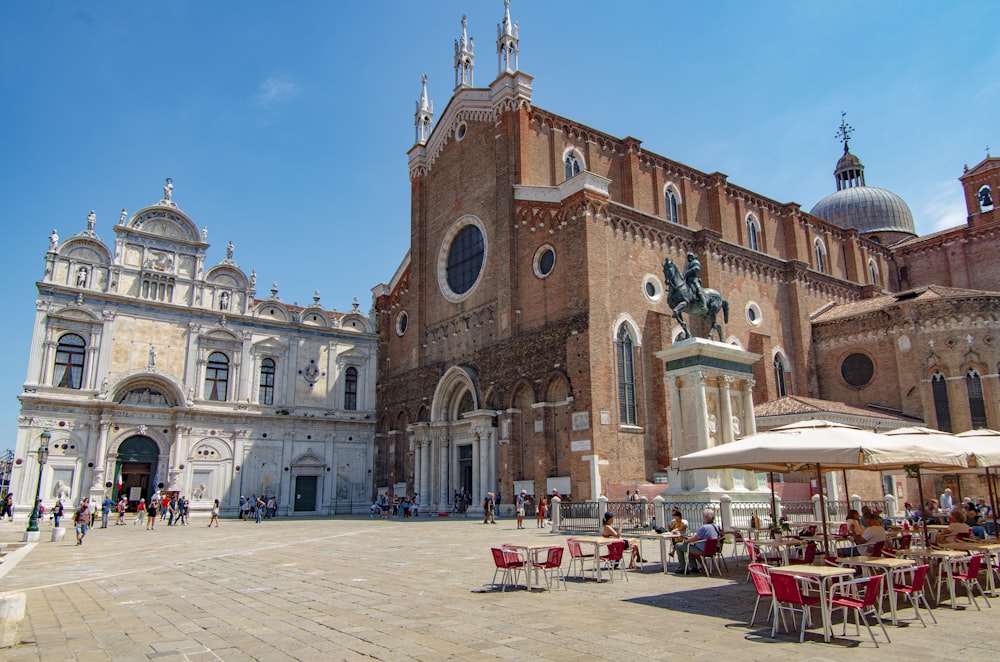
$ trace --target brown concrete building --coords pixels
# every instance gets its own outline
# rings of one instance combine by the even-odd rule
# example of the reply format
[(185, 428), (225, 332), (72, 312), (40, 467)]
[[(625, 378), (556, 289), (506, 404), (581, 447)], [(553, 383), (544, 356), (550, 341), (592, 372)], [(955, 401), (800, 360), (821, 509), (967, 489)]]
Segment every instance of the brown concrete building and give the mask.
[[(835, 173), (839, 197), (810, 213), (732, 184), (723, 173), (704, 173), (645, 149), (636, 137), (618, 138), (531, 104), (532, 77), (518, 69), (518, 32), (507, 11), (498, 30), (498, 74), (488, 87), (473, 86), (471, 47), (464, 24), (456, 48), (456, 89), (436, 123), (425, 80), (415, 117), (416, 143), (409, 152), (411, 183), (411, 248), (391, 280), (374, 289), (380, 345), (374, 487), (420, 493), (421, 508), (449, 509), (455, 492), (470, 492), (476, 505), (487, 491), (500, 492), (508, 503), (513, 492), (543, 493), (555, 488), (577, 500), (596, 497), (608, 483), (651, 482), (671, 459), (667, 388), (654, 353), (669, 346), (681, 331), (666, 304), (665, 259), (683, 266), (689, 252), (701, 262), (703, 283), (729, 299), (724, 341), (764, 356), (754, 369), (753, 399), (757, 404), (790, 394), (886, 408), (941, 426), (935, 411), (936, 374), (947, 378), (955, 431), (978, 421), (960, 392), (970, 366), (977, 370), (988, 424), (1000, 426), (996, 403), (999, 294), (955, 289), (1000, 290), (1000, 274), (978, 274), (972, 262), (983, 260), (1000, 224), (980, 208), (956, 234), (969, 238), (963, 266), (931, 237), (922, 249), (907, 206), (893, 194), (864, 186), (862, 163), (846, 149)], [(962, 177), (965, 187), (998, 186), (996, 159), (989, 159)]]

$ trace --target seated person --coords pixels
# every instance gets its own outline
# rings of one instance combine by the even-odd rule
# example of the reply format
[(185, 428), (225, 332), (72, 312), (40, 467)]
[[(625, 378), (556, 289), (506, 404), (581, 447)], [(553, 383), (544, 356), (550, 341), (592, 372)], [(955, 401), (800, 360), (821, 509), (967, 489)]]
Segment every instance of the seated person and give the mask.
[(972, 534), (971, 528), (966, 524), (964, 513), (959, 509), (954, 509), (949, 518), (948, 530), (936, 536), (935, 542), (939, 544), (941, 543), (956, 542), (958, 534)]
[(686, 533), (688, 528), (688, 522), (684, 520), (680, 511), (676, 509), (672, 511), (672, 517), (668, 525), (668, 532)]
[(631, 559), (628, 568), (634, 568), (636, 561), (643, 562), (647, 561), (641, 558), (638, 544), (634, 541), (622, 537), (620, 531), (613, 526), (614, 514), (610, 511), (604, 513), (602, 520), (602, 537), (609, 538), (622, 539), (625, 543), (625, 549), (631, 552)]
[(855, 545), (850, 548), (838, 550), (838, 556), (866, 556), (871, 555), (875, 544), (879, 542), (885, 543), (887, 539), (886, 533), (880, 514), (868, 512), (865, 517), (865, 527), (859, 536), (857, 535), (852, 538)]
[(846, 522), (848, 531), (847, 533), (847, 537), (852, 540), (858, 536), (862, 535), (864, 528), (861, 523), (861, 517), (857, 510), (852, 509), (848, 511)]
[(721, 532), (714, 523), (715, 511), (707, 508), (703, 513), (703, 523), (694, 535), (675, 545), (679, 566), (675, 572), (684, 573), (685, 566), (688, 561), (688, 556), (704, 555), (705, 542), (710, 539), (717, 539), (721, 538)]

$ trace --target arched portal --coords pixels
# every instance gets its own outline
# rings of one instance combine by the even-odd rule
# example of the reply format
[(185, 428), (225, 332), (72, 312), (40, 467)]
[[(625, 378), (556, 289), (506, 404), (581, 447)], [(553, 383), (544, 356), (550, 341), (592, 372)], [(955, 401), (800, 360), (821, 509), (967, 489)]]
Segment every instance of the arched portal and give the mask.
[(147, 436), (137, 435), (126, 439), (119, 448), (115, 471), (115, 481), (112, 487), (114, 500), (118, 499), (124, 494), (129, 500), (130, 509), (134, 508), (141, 497), (149, 500), (153, 492), (153, 480), (159, 459), (159, 449), (154, 440)]

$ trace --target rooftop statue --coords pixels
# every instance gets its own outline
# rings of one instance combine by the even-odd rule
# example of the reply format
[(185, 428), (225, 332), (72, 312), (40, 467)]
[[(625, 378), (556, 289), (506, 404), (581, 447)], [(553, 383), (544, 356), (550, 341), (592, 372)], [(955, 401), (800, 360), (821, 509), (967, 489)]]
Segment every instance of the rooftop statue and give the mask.
[(717, 321), (718, 313), (722, 311), (724, 320), (728, 324), (729, 304), (717, 290), (702, 287), (700, 275), (701, 263), (693, 253), (687, 253), (687, 266), (684, 272), (669, 258), (663, 263), (663, 272), (668, 288), (667, 304), (671, 308), (673, 315), (684, 331), (685, 339), (691, 337), (688, 326), (683, 317), (684, 313), (705, 317), (710, 325), (707, 336), (711, 338), (712, 332), (717, 330), (719, 342), (724, 342), (722, 325)]

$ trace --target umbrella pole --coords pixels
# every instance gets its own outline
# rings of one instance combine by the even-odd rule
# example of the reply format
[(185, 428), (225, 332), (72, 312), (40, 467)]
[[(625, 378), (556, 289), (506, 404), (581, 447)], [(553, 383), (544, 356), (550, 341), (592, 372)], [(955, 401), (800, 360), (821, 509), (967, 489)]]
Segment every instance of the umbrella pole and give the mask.
[(985, 469), (990, 500), (992, 518), (994, 525), (994, 537), (1000, 535), (1000, 527), (998, 529), (996, 509), (996, 493), (995, 493), (993, 476), (990, 472), (989, 467), (986, 467)]
[(921, 505), (922, 523), (924, 542), (925, 547), (929, 547), (929, 541), (927, 527), (927, 520), (928, 514), (926, 511), (926, 507), (919, 464), (916, 467), (916, 477), (918, 484), (918, 491)]
[(846, 469), (842, 469), (842, 474), (843, 488), (844, 492), (843, 497), (849, 511), (850, 508), (850, 497), (848, 489), (848, 483), (847, 478)]
[(778, 516), (776, 508), (775, 489), (774, 476), (773, 472), (769, 472), (769, 479), (771, 490), (771, 506), (772, 526), (778, 526)]
[(822, 478), (821, 468), (819, 464), (816, 465), (817, 484), (819, 491), (820, 498), (821, 520), (823, 533), (824, 547), (824, 554), (828, 555), (830, 551), (828, 540), (827, 521)]

